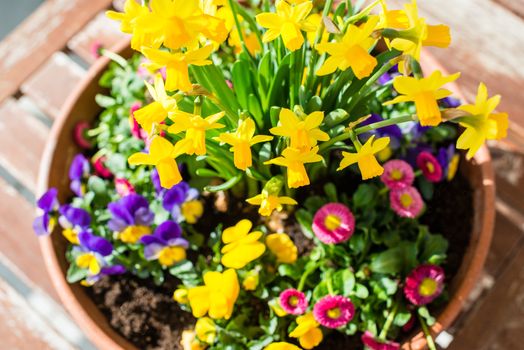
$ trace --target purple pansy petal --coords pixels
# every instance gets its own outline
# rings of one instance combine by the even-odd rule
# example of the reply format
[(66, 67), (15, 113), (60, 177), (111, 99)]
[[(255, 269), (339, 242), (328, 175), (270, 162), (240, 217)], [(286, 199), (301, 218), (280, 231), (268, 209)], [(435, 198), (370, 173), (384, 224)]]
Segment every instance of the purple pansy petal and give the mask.
[(163, 199), (163, 206), (167, 211), (171, 211), (174, 206), (182, 204), (186, 200), (186, 196), (189, 189), (189, 187), (186, 182), (181, 182), (165, 192)]
[(160, 244), (155, 243), (147, 245), (144, 249), (144, 257), (148, 260), (155, 260), (157, 259), (160, 252), (165, 246)]
[(146, 208), (140, 208), (136, 211), (134, 216), (135, 220), (134, 221), (136, 225), (145, 226), (149, 226), (153, 223), (154, 219), (154, 214), (148, 207)]
[[(60, 207), (59, 211), (61, 215), (59, 219), (60, 224), (65, 228), (76, 227), (85, 228), (89, 226), (91, 222), (91, 218), (89, 214), (86, 210), (80, 208), (76, 208), (70, 205), (64, 205)], [(69, 225), (64, 222), (65, 220)]]
[(76, 196), (81, 197), (83, 196), (82, 180), (72, 180), (70, 184), (70, 188), (71, 190)]
[(154, 235), (145, 235), (140, 238), (140, 242), (145, 245), (148, 245), (156, 243), (157, 244), (167, 245), (167, 242), (158, 237)]
[(442, 105), (446, 108), (456, 108), (460, 106), (461, 104), (461, 100), (450, 96), (440, 100), (440, 101)]
[(161, 185), (160, 182), (160, 178), (157, 170), (155, 169), (153, 169), (151, 173), (151, 179), (155, 189), (157, 193), (162, 193), (164, 190)]
[(56, 188), (50, 188), (48, 191), (43, 194), (37, 202), (37, 204), (38, 208), (42, 209), (45, 213), (47, 213), (53, 210), (58, 206), (58, 202), (57, 197), (58, 192)]
[(173, 247), (175, 246), (182, 247), (187, 249), (189, 247), (189, 243), (186, 239), (182, 238), (173, 238), (175, 239), (171, 239), (167, 242), (169, 246)]
[(127, 270), (125, 266), (121, 265), (113, 265), (115, 266), (110, 266), (102, 268), (100, 274), (103, 275), (116, 275), (123, 274), (128, 271)]
[(88, 175), (90, 169), (89, 168), (89, 161), (81, 154), (77, 154), (74, 158), (70, 167), (69, 172), (69, 176), (70, 180), (79, 180)]
[(154, 235), (166, 242), (172, 239), (179, 238), (181, 237), (182, 231), (178, 223), (177, 223), (173, 221), (165, 221), (165, 222), (159, 225), (156, 229), (154, 233)]
[(93, 252), (98, 253), (103, 256), (107, 256), (111, 254), (113, 250), (112, 244), (106, 239), (102, 237), (96, 236), (87, 231), (82, 231), (78, 236), (81, 245)]
[(45, 214), (36, 218), (33, 222), (33, 229), (36, 235), (39, 236), (45, 236), (50, 234), (49, 229), (49, 220), (50, 222), (49, 214), (45, 213)]
[(108, 206), (108, 210), (113, 215), (112, 219), (108, 223), (109, 228), (115, 231), (119, 231), (127, 226), (134, 224), (134, 218), (132, 214), (123, 206), (118, 202), (115, 203), (110, 203)]

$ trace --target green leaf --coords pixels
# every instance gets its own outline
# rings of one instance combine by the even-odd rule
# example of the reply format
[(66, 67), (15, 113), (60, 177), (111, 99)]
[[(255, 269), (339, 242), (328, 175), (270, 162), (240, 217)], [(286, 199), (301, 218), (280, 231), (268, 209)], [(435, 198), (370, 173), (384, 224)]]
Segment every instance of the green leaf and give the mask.
[(327, 283), (326, 281), (322, 281), (314, 288), (313, 293), (313, 298), (314, 300), (318, 300), (325, 296), (329, 294), (328, 288), (327, 287)]
[(99, 94), (98, 93), (95, 97), (95, 100), (98, 105), (103, 108), (108, 108), (114, 106), (116, 102), (112, 97), (107, 96)]
[(88, 178), (87, 187), (89, 191), (93, 191), (96, 195), (99, 195), (106, 196), (106, 191), (107, 187), (105, 181), (99, 177), (97, 176), (92, 176)]
[(206, 186), (204, 189), (205, 191), (214, 192), (224, 191), (229, 189), (233, 187), (235, 185), (240, 182), (243, 177), (243, 173), (239, 173), (227, 181), (219, 185), (213, 186)]
[(432, 264), (439, 264), (443, 262), (446, 258), (446, 253), (448, 249), (449, 244), (447, 240), (441, 235), (435, 235), (429, 234), (424, 242), (423, 249), (420, 259), (423, 262), (428, 262)]
[(248, 109), (251, 114), (252, 114), (259, 129), (263, 129), (264, 127), (264, 117), (263, 112), (258, 99), (253, 93), (250, 93), (248, 97)]
[(417, 181), (418, 185), (418, 189), (419, 188), (423, 198), (426, 200), (430, 200), (433, 198), (434, 192), (434, 184), (430, 182), (423, 177), (418, 177)]
[(318, 96), (315, 95), (310, 98), (305, 108), (305, 112), (308, 114), (309, 114), (316, 111), (320, 111), (322, 107), (322, 99)]
[(238, 102), (239, 102), (243, 109), (248, 109), (248, 97), (252, 90), (251, 73), (248, 63), (242, 60), (237, 60), (233, 65), (232, 72), (232, 80), (235, 92), (238, 98)]
[(353, 203), (355, 207), (360, 208), (366, 207), (370, 205), (374, 200), (377, 193), (377, 190), (375, 186), (367, 184), (361, 184), (357, 189), (353, 196)]
[(302, 231), (307, 238), (312, 239), (313, 239), (314, 235), (314, 233), (312, 229), (313, 215), (309, 212), (303, 209), (300, 209), (295, 212), (295, 217), (297, 221), (301, 227)]
[(72, 284), (80, 281), (86, 278), (88, 274), (88, 270), (87, 269), (83, 269), (79, 267), (75, 264), (71, 264), (68, 269), (66, 278), (68, 282), (68, 283)]
[(364, 284), (357, 283), (355, 286), (355, 291), (354, 293), (357, 298), (361, 299), (365, 299), (369, 296), (369, 292), (366, 286), (362, 285)]
[(395, 274), (402, 272), (406, 273), (416, 266), (417, 262), (416, 258), (417, 256), (417, 251), (416, 244), (412, 242), (402, 241), (398, 246), (374, 255), (371, 260), (370, 268), (374, 273)]
[(419, 315), (425, 319), (428, 326), (433, 326), (431, 325), (435, 324), (436, 320), (434, 317), (432, 317), (428, 309), (424, 306), (420, 307), (419, 307), (417, 311)]
[(289, 277), (295, 280), (299, 280), (301, 271), (297, 268), (297, 266), (289, 264), (282, 264), (278, 266), (278, 274), (284, 277)]
[(335, 109), (335, 110), (331, 112), (325, 117), (324, 122), (328, 127), (331, 127), (339, 124), (344, 121), (348, 117), (348, 113), (345, 110), (341, 109)]
[(201, 177), (220, 177), (220, 174), (210, 169), (204, 168), (198, 168), (200, 169), (196, 169), (195, 174)]
[(188, 260), (185, 260), (175, 265), (169, 269), (169, 273), (179, 279), (183, 282), (185, 286), (195, 286), (199, 283), (198, 279), (198, 275), (195, 270), (195, 268), (192, 262)]
[(352, 271), (348, 269), (343, 269), (345, 270), (338, 271), (333, 275), (332, 280), (333, 284), (333, 288), (338, 291), (345, 296), (350, 296), (355, 286), (355, 277)]
[(324, 191), (330, 202), (338, 202), (337, 190), (336, 186), (332, 183), (327, 183), (324, 187)]

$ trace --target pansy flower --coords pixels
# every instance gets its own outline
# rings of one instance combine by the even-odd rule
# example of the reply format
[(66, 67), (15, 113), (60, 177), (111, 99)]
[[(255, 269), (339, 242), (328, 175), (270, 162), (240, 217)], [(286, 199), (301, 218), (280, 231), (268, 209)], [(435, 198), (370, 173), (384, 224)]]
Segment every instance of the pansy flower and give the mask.
[(454, 178), (457, 172), (460, 159), (460, 155), (456, 151), (455, 145), (451, 144), (447, 147), (442, 147), (438, 150), (437, 159), (442, 168), (443, 174), (443, 178), (450, 182)]
[(431, 182), (436, 183), (442, 180), (443, 172), (442, 168), (438, 160), (429, 152), (421, 152), (417, 157), (416, 161), (417, 165), (422, 172), (424, 176), (427, 180)]
[(355, 226), (355, 219), (351, 211), (344, 205), (340, 203), (328, 203), (320, 208), (314, 215), (312, 228), (317, 238), (325, 244), (337, 244), (348, 240), (354, 232)]
[(344, 326), (352, 320), (355, 314), (355, 308), (350, 299), (339, 295), (328, 295), (319, 300), (315, 305), (313, 311), (314, 316), (317, 322), (327, 328), (335, 329)]
[(77, 208), (68, 204), (60, 207), (59, 211), (60, 215), (58, 220), (60, 224), (63, 229), (62, 233), (65, 238), (73, 244), (78, 245), (79, 241), (78, 237), (79, 233), (87, 229), (91, 222), (91, 218), (88, 212), (81, 208)]
[[(367, 141), (372, 135), (377, 135), (375, 136), (379, 138), (384, 137), (390, 137), (390, 142), (388, 147), (392, 149), (396, 149), (400, 147), (401, 142), (403, 138), (403, 134), (402, 131), (398, 125), (390, 125), (388, 126), (382, 127), (362, 134), (359, 136), (363, 141)], [(377, 114), (371, 114), (366, 120), (359, 124), (359, 126), (364, 126), (379, 122), (386, 120)]]
[(149, 204), (145, 198), (137, 194), (131, 194), (115, 202), (109, 204), (108, 209), (112, 216), (111, 220), (108, 223), (108, 227), (117, 234), (119, 239), (126, 243), (135, 243), (143, 236), (151, 233), (150, 226), (154, 219), (154, 213), (149, 209)]
[(311, 312), (297, 318), (297, 327), (288, 335), (293, 338), (297, 338), (302, 348), (307, 349), (312, 349), (317, 346), (322, 342), (323, 338), (323, 334), (319, 327), (319, 323), (315, 319), (315, 318)]
[(85, 187), (82, 182), (89, 176), (90, 171), (90, 167), (88, 159), (82, 154), (78, 154), (74, 157), (69, 170), (70, 188), (74, 194), (80, 197), (84, 195), (85, 191)]
[(400, 350), (400, 344), (392, 341), (383, 341), (378, 339), (374, 337), (372, 333), (368, 331), (367, 331), (361, 336), (361, 340), (363, 344), (371, 350)]
[(158, 226), (152, 235), (145, 235), (140, 238), (140, 242), (145, 245), (144, 252), (144, 256), (148, 261), (157, 260), (162, 266), (169, 267), (185, 259), (186, 257), (186, 250), (189, 244), (182, 236), (182, 231), (178, 223), (171, 221), (166, 221)]
[(213, 344), (217, 336), (217, 331), (216, 326), (213, 320), (208, 317), (203, 317), (198, 319), (195, 325), (195, 331), (198, 339), (207, 344)]
[(279, 299), (279, 303), (282, 308), (287, 314), (296, 315), (300, 315), (305, 313), (308, 307), (308, 302), (304, 293), (298, 290), (291, 288), (285, 290), (280, 294)]
[(415, 177), (412, 167), (406, 162), (402, 160), (390, 160), (384, 164), (384, 172), (381, 176), (381, 180), (389, 189), (394, 190), (401, 189), (412, 185), (414, 181)]
[(409, 218), (415, 218), (419, 216), (422, 211), (424, 207), (424, 203), (419, 192), (415, 187), (410, 186), (400, 189), (390, 191), (390, 205), (393, 211), (398, 215), (402, 217)]
[(296, 246), (292, 240), (287, 234), (283, 233), (275, 233), (267, 236), (265, 241), (268, 248), (277, 258), (277, 262), (282, 263), (290, 264), (294, 263), (297, 259), (298, 254), (298, 250)]
[(395, 77), (401, 75), (399, 74), (398, 65), (394, 65), (394, 66), (381, 76), (377, 81), (380, 85), (384, 85), (388, 83), (394, 79)]
[(261, 231), (250, 232), (252, 227), (252, 222), (246, 219), (243, 219), (234, 226), (224, 229), (222, 236), (222, 240), (225, 245), (220, 252), (223, 254), (221, 261), (224, 266), (236, 269), (240, 269), (258, 258), (264, 253), (266, 248), (264, 244), (259, 241), (263, 234)]
[(193, 225), (203, 213), (203, 205), (198, 199), (199, 194), (198, 190), (190, 187), (187, 182), (182, 181), (168, 190), (164, 191), (162, 204), (165, 210), (171, 213), (172, 217), (179, 222), (185, 221)]
[(33, 225), (33, 229), (36, 235), (39, 236), (49, 235), (52, 231), (54, 227), (55, 223), (54, 213), (59, 208), (59, 203), (57, 197), (57, 192), (58, 192), (56, 188), (51, 188), (43, 194), (37, 202), (37, 206), (43, 213), (34, 219)]
[(407, 299), (413, 304), (419, 306), (425, 305), (430, 303), (434, 300), (441, 294), (444, 287), (444, 283), (445, 275), (443, 270), (440, 266), (429, 264), (419, 266), (412, 271), (406, 279), (404, 290), (404, 293)]

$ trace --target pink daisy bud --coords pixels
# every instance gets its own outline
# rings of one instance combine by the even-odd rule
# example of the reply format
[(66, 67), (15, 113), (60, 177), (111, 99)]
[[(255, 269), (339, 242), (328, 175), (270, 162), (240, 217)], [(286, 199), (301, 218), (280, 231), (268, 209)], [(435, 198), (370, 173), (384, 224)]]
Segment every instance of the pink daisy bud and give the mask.
[(400, 348), (400, 344), (395, 342), (389, 341), (379, 341), (381, 340), (375, 338), (371, 332), (367, 331), (361, 336), (361, 339), (365, 346), (372, 350), (399, 350)]
[(407, 299), (413, 304), (419, 306), (425, 305), (430, 303), (438, 297), (442, 292), (444, 284), (445, 275), (443, 269), (439, 266), (428, 264), (421, 265), (416, 268), (410, 273), (405, 282), (404, 293)]
[(317, 322), (327, 328), (335, 329), (343, 326), (352, 320), (355, 314), (355, 310), (354, 305), (351, 300), (343, 296), (336, 296), (328, 295), (319, 300), (315, 305), (313, 311), (314, 316)]
[(101, 56), (101, 52), (103, 48), (103, 44), (100, 41), (96, 40), (92, 42), (90, 46), (90, 53), (92, 56), (92, 57), (96, 59), (100, 57)]
[(114, 183), (115, 181), (115, 185), (116, 191), (119, 195), (119, 196), (124, 197), (130, 194), (132, 194), (136, 193), (134, 188), (133, 186), (127, 179), (123, 178), (115, 178)]
[(443, 173), (442, 167), (438, 161), (431, 153), (424, 151), (418, 155), (416, 160), (417, 166), (421, 169), (424, 176), (428, 181), (435, 183), (441, 181)]
[(326, 244), (337, 244), (348, 240), (354, 232), (355, 226), (355, 219), (351, 211), (345, 205), (338, 203), (328, 203), (320, 208), (314, 215), (312, 229), (319, 240)]
[(112, 177), (113, 175), (109, 169), (105, 166), (106, 157), (104, 155), (93, 160), (93, 168), (94, 168), (97, 175), (103, 178), (107, 179)]
[(294, 315), (299, 315), (304, 314), (308, 307), (308, 303), (306, 299), (305, 294), (295, 289), (290, 288), (285, 290), (280, 294), (279, 299), (279, 303), (282, 308), (286, 313)]
[(415, 176), (412, 167), (406, 162), (402, 160), (390, 160), (383, 165), (384, 169), (384, 172), (381, 176), (381, 180), (389, 189), (394, 190), (400, 189), (411, 186), (413, 184)]
[(93, 146), (86, 134), (86, 133), (90, 128), (90, 127), (89, 123), (85, 122), (80, 122), (75, 125), (73, 135), (74, 140), (77, 145), (83, 149), (91, 149)]
[(398, 214), (399, 216), (409, 218), (415, 218), (419, 216), (424, 206), (424, 203), (422, 199), (420, 194), (416, 188), (411, 186), (402, 189), (394, 190), (390, 192), (390, 205), (394, 212)]

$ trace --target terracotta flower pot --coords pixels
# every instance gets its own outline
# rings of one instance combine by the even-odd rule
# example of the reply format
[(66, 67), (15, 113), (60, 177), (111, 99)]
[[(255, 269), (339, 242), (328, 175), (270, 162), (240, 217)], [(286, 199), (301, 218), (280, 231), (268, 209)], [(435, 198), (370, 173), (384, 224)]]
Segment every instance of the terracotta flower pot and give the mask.
[[(458, 273), (449, 288), (451, 298), (448, 305), (438, 317), (437, 323), (431, 328), (434, 335), (450, 326), (457, 316), (479, 277), (487, 255), (492, 237), (494, 218), (494, 180), (490, 157), (487, 147), (483, 147), (471, 162), (464, 163), (461, 170), (468, 178), (474, 190), (474, 222), (471, 240)], [(99, 79), (109, 64), (109, 59), (101, 58), (93, 65), (84, 79), (70, 95), (62, 111), (60, 118), (56, 120), (46, 146), (39, 175), (39, 190), (41, 194), (51, 186), (59, 189), (59, 200), (64, 203), (70, 195), (68, 175), (68, 169), (75, 154), (80, 151), (73, 141), (72, 137), (74, 126), (80, 121), (93, 122), (102, 110), (95, 102), (95, 94), (106, 92), (98, 84)], [(98, 348), (106, 350), (129, 349), (138, 349), (112, 329), (106, 318), (87, 295), (84, 287), (77, 284), (69, 285), (65, 278), (68, 265), (65, 255), (67, 242), (56, 227), (54, 234), (40, 239), (41, 247), (49, 273), (62, 302), (81, 328)], [(402, 349), (422, 349), (427, 345), (421, 332), (404, 344)], [(443, 68), (431, 56), (424, 54), (423, 67), (430, 71)], [(126, 40), (119, 45), (117, 50), (124, 56), (131, 56), (131, 51)], [(461, 94), (455, 85), (455, 93)]]

